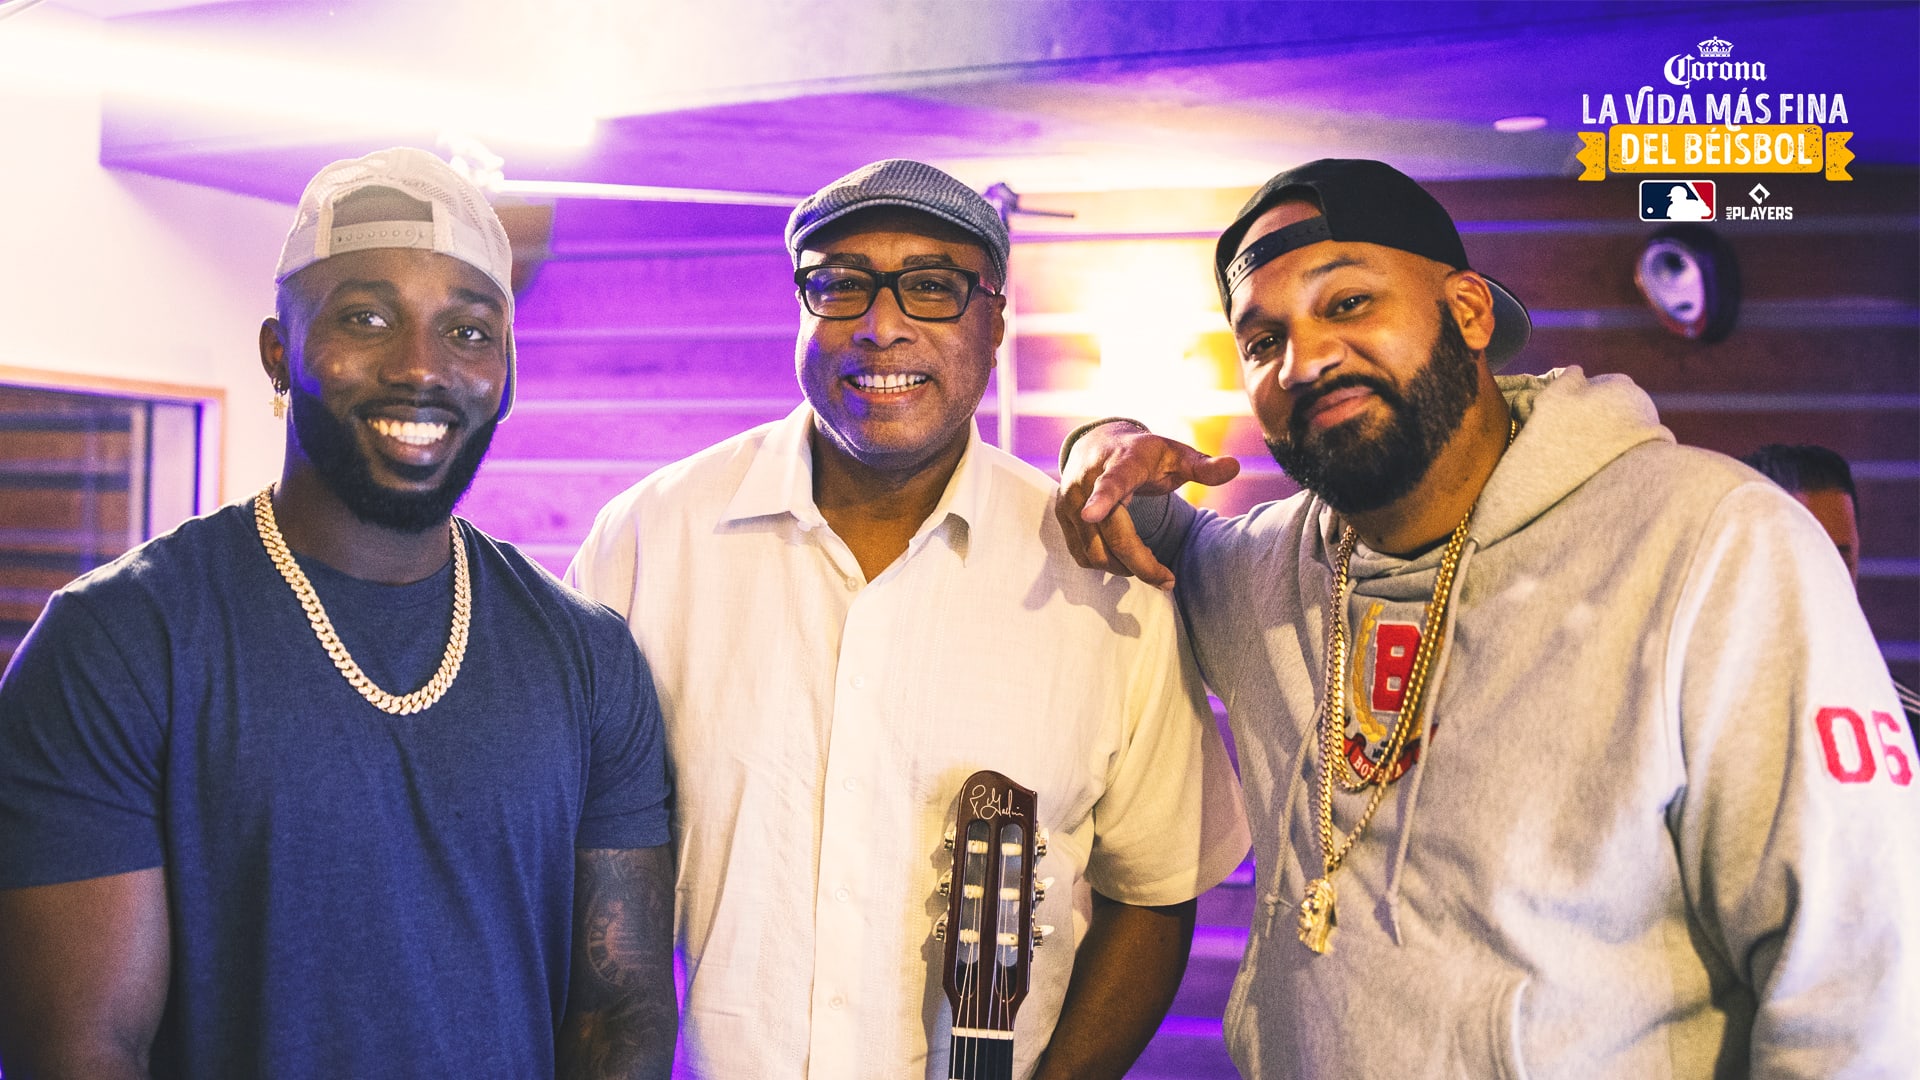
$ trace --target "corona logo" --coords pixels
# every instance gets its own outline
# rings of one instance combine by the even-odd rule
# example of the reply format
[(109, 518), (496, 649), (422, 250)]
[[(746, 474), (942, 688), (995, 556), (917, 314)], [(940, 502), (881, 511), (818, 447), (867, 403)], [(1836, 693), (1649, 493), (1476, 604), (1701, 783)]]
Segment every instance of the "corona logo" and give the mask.
[(1698, 56), (1676, 54), (1668, 58), (1662, 69), (1666, 81), (1673, 86), (1689, 87), (1694, 81), (1763, 82), (1767, 79), (1765, 62), (1733, 61), (1729, 59), (1734, 47), (1732, 43), (1716, 36), (1698, 43)]

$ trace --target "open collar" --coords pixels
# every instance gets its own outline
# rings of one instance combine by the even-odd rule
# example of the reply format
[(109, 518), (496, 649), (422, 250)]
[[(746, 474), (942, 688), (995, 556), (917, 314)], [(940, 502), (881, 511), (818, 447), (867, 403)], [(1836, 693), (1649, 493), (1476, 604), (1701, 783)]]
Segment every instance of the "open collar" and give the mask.
[[(783, 514), (792, 516), (803, 529), (815, 529), (827, 524), (812, 496), (812, 457), (810, 436), (815, 418), (810, 406), (803, 402), (784, 418), (773, 425), (723, 513), (723, 523)], [(950, 518), (958, 520), (959, 527), (949, 531), (953, 548), (965, 559), (969, 532), (978, 525), (986, 509), (989, 495), (982, 443), (976, 425), (969, 421), (966, 449), (939, 500), (908, 543), (910, 554)]]

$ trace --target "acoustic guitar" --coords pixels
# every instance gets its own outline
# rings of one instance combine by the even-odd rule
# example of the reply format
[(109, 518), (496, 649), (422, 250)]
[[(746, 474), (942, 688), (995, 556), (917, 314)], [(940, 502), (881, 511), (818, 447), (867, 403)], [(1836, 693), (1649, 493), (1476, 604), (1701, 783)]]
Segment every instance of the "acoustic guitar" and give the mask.
[(1015, 1015), (1027, 993), (1033, 951), (1053, 929), (1036, 923), (1033, 912), (1052, 880), (1034, 881), (1035, 863), (1046, 854), (1047, 833), (1035, 825), (1036, 793), (991, 770), (970, 775), (961, 788), (955, 822), (947, 830), (945, 843), (953, 862), (939, 886), (949, 906), (936, 922), (933, 936), (944, 943), (942, 983), (953, 1013), (948, 1075), (955, 1080), (1013, 1080)]

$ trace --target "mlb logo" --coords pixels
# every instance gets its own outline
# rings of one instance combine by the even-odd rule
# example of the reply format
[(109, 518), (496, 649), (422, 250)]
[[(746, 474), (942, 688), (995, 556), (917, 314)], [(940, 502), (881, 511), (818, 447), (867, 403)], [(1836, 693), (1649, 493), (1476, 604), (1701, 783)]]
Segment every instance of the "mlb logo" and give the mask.
[(1706, 221), (1715, 219), (1717, 211), (1715, 182), (1703, 180), (1649, 180), (1640, 182), (1640, 219), (1644, 221)]

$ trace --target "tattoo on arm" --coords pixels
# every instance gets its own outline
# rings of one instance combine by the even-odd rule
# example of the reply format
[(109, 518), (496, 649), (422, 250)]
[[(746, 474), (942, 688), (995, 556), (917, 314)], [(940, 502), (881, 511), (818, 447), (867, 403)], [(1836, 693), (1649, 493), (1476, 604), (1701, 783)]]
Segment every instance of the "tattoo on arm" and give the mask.
[(586, 849), (576, 850), (573, 949), (568, 1004), (557, 1050), (558, 1074), (562, 1080), (647, 1077), (664, 1079), (669, 1075), (678, 1019), (672, 973), (674, 863), (670, 846), (622, 850)]

